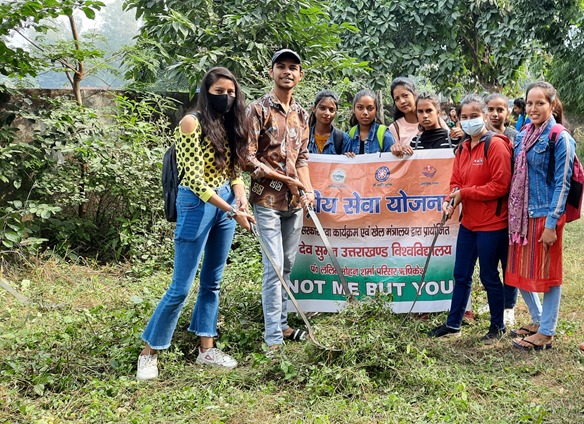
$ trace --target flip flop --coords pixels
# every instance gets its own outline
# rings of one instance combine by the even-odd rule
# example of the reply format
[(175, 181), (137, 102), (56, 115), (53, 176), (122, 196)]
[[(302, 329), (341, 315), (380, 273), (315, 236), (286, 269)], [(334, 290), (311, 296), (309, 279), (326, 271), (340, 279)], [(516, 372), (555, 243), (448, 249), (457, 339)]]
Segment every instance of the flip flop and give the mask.
[(532, 346), (524, 346), (514, 340), (512, 342), (513, 346), (520, 349), (525, 350), (534, 350), (538, 351), (543, 350), (547, 350), (552, 348), (552, 344), (551, 342), (543, 345), (538, 345), (528, 340), (522, 339), (522, 341), (530, 344)]
[(583, 343), (579, 344), (579, 346), (580, 350), (584, 352), (584, 341)]
[(302, 341), (306, 340), (307, 336), (307, 332), (302, 330), (296, 329), (294, 329), (288, 336), (284, 336), (282, 337), (286, 340), (293, 341)]
[[(512, 337), (521, 338), (533, 335), (537, 333), (537, 329), (536, 331), (529, 330), (528, 328), (524, 327), (520, 327), (519, 329), (513, 330), (510, 331), (510, 334)], [(521, 333), (519, 332), (522, 331)]]

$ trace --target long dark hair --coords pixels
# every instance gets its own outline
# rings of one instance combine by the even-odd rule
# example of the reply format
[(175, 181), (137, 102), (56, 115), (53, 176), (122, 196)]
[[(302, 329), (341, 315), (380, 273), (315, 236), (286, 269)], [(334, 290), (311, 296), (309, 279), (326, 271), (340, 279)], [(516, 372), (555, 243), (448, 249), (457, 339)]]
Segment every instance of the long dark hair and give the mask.
[(411, 92), (414, 98), (417, 96), (416, 89), (413, 81), (408, 78), (404, 77), (396, 77), (392, 82), (390, 86), (390, 93), (393, 104), (393, 109), (392, 113), (394, 120), (400, 119), (406, 115), (399, 110), (395, 103), (394, 96), (394, 92), (395, 88), (399, 86), (403, 86), (407, 90)]
[(316, 123), (315, 110), (323, 99), (329, 98), (333, 100), (338, 112), (338, 96), (333, 91), (329, 90), (323, 90), (316, 94), (313, 106), (313, 110), (310, 115), (309, 120), (309, 127), (311, 128)]
[(556, 122), (568, 127), (568, 124), (564, 117), (563, 105), (557, 93), (557, 90), (550, 83), (543, 81), (538, 81), (529, 85), (526, 90), (526, 100), (530, 90), (534, 88), (540, 88), (543, 92), (546, 98), (550, 104), (557, 102), (553, 108), (552, 113), (556, 121)]
[[(243, 169), (245, 163), (248, 147), (249, 121), (247, 117), (245, 97), (234, 75), (227, 69), (223, 67), (212, 67), (202, 79), (196, 108), (200, 114), (203, 131), (215, 151), (214, 161), (217, 168), (222, 169), (229, 168), (231, 177), (235, 176), (236, 163)], [(235, 86), (236, 99), (230, 110), (223, 115), (216, 113), (209, 104), (209, 88), (222, 77), (233, 82)], [(232, 155), (232, 160), (228, 164), (225, 145), (225, 139), (227, 139)]]
[(354, 96), (352, 114), (349, 121), (351, 128), (359, 123), (358, 122), (354, 110), (356, 103), (363, 97), (367, 96), (373, 98), (376, 109), (375, 121), (380, 123), (379, 115), (379, 104), (378, 99), (375, 93), (368, 89), (362, 89)]

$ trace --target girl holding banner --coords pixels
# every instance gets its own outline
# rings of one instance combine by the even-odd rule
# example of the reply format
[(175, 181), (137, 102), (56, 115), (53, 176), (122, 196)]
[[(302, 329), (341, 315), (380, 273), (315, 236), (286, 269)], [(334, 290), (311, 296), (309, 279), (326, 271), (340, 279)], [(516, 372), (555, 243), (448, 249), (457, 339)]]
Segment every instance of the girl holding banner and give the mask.
[[(506, 331), (503, 318), (504, 304), (504, 292), (498, 269), (499, 262), (505, 262), (508, 248), (507, 217), (507, 202), (499, 200), (508, 195), (511, 177), (511, 148), (507, 140), (493, 135), (488, 146), (484, 144), (488, 137), (485, 121), (486, 115), (486, 105), (483, 99), (475, 95), (469, 95), (462, 100), (460, 107), (460, 120), (462, 129), (470, 136), (456, 150), (450, 186), (452, 192), (443, 207), (448, 216), (451, 216), (456, 206), (462, 202), (463, 213), (457, 241), (454, 275), (455, 282), (450, 311), (446, 323), (434, 329), (427, 334), (431, 337), (460, 336), (463, 317), (470, 294), (474, 268), (477, 257), (480, 265), (480, 279), (486, 290), (491, 314), (491, 324), (488, 332), (481, 340), (486, 344), (492, 344), (499, 340)], [(453, 206), (448, 204), (452, 198)]]
[[(452, 143), (449, 135), (449, 131), (440, 125), (440, 103), (437, 96), (427, 93), (421, 93), (416, 99), (416, 113), (419, 126), (423, 131), (412, 139), (409, 146), (413, 154), (413, 150), (445, 148), (452, 148)], [(395, 143), (391, 149), (392, 153), (398, 157), (402, 157), (405, 153), (403, 146), (399, 143)]]
[(379, 111), (379, 106), (377, 96), (371, 90), (363, 89), (356, 94), (353, 101), (353, 113), (350, 119), (351, 128), (349, 132), (350, 142), (350, 148), (345, 151), (345, 155), (352, 157), (358, 154), (363, 154), (383, 152), (389, 152), (394, 142), (394, 138), (386, 126), (382, 125), (378, 115)]
[(401, 146), (404, 150), (404, 154), (409, 155), (413, 153), (410, 147), (410, 142), (420, 131), (416, 109), (416, 101), (417, 93), (414, 83), (410, 79), (403, 77), (398, 77), (393, 80), (390, 87), (391, 96), (394, 103), (394, 114), (393, 112), (394, 121), (390, 126), (390, 130), (397, 144)]
[(334, 128), (333, 123), (338, 110), (338, 97), (333, 91), (327, 90), (323, 90), (316, 95), (309, 120), (309, 124), (310, 130), (308, 146), (309, 153), (320, 154), (342, 154), (350, 148), (350, 139), (349, 135), (338, 129)]

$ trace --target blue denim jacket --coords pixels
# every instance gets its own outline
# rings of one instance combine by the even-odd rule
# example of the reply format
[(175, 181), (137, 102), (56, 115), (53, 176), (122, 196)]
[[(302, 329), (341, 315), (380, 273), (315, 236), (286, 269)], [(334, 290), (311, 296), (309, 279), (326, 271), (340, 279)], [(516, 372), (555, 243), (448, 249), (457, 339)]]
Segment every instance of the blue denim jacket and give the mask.
[[(322, 154), (340, 154), (345, 152), (350, 146), (351, 139), (347, 133), (344, 133), (343, 144), (342, 142), (341, 152), (337, 152), (335, 148), (334, 137), (334, 126), (332, 130), (330, 135), (323, 148)], [(316, 144), (314, 136), (315, 127), (314, 125), (310, 128), (310, 132), (308, 144), (308, 149), (309, 153), (319, 154)]]
[[(550, 184), (546, 183), (550, 155), (549, 136), (551, 129), (556, 122), (553, 116), (539, 139), (527, 153), (528, 169), (528, 212), (530, 218), (534, 218), (546, 216), (545, 228), (555, 229), (558, 220), (565, 210), (565, 205), (570, 185), (570, 179), (572, 175), (576, 145), (574, 140), (565, 130), (560, 134), (555, 144), (554, 154), (555, 158), (555, 165), (554, 176)], [(516, 136), (514, 143), (514, 159), (519, 154), (526, 134), (526, 129)]]
[[(364, 145), (364, 154), (380, 152), (380, 146), (377, 137), (377, 131), (380, 124), (376, 122), (374, 122), (371, 127)], [(354, 137), (350, 140), (351, 144), (347, 150), (342, 152), (351, 151), (358, 156), (359, 153), (360, 141), (360, 127), (357, 123), (357, 129)], [(391, 146), (395, 143), (393, 136), (388, 128), (384, 133), (383, 142), (383, 147), (382, 152), (390, 152)]]

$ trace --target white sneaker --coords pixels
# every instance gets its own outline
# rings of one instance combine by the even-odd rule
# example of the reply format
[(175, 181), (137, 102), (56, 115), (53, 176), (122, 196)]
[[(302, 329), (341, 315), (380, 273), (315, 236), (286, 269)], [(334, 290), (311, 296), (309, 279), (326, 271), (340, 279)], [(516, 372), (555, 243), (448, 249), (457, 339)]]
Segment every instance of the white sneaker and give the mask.
[(508, 309), (504, 309), (504, 323), (507, 327), (511, 327), (515, 325), (515, 316), (513, 307)]
[(196, 360), (196, 363), (200, 364), (216, 366), (217, 367), (231, 369), (237, 367), (237, 361), (217, 348), (210, 348), (203, 352), (199, 347), (199, 354)]
[(138, 359), (137, 371), (136, 376), (137, 380), (143, 381), (148, 380), (154, 379), (158, 377), (157, 356), (156, 354), (152, 355), (140, 355)]

